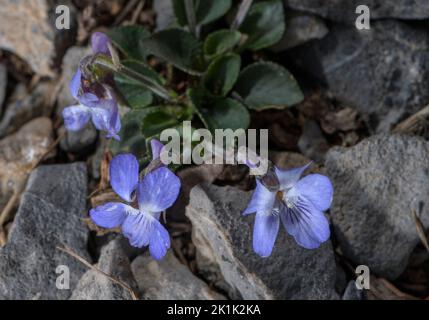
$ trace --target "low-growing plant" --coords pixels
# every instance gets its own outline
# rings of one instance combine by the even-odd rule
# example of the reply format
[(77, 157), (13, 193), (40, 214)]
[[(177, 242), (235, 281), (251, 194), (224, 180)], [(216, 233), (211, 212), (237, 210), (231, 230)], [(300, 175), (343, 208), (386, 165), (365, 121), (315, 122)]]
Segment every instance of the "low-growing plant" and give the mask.
[(115, 152), (135, 150), (135, 146), (158, 136), (163, 129), (179, 127), (182, 121), (191, 120), (196, 124), (200, 123), (210, 130), (248, 128), (250, 120), (249, 110), (257, 112), (269, 108), (285, 109), (302, 101), (303, 95), (293, 75), (281, 65), (267, 61), (254, 61), (242, 58), (245, 54), (267, 48), (277, 43), (281, 38), (285, 28), (284, 12), (282, 0), (253, 1), (243, 1), (241, 6), (233, 6), (232, 0), (174, 0), (173, 4), (177, 22), (174, 27), (151, 34), (144, 26), (124, 26), (109, 31), (108, 36), (120, 53), (120, 60), (115, 67), (115, 82), (126, 103), (132, 110), (122, 119), (121, 142), (111, 144)]
[[(246, 52), (255, 52), (273, 45), (281, 39), (285, 28), (282, 0), (244, 1), (234, 7), (231, 0), (173, 0), (176, 26), (152, 34), (142, 26), (125, 26), (111, 30), (106, 34), (95, 32), (91, 39), (93, 55), (84, 58), (70, 84), (71, 93), (80, 104), (65, 109), (63, 114), (66, 130), (79, 131), (91, 118), (96, 128), (107, 133), (106, 138), (114, 138), (109, 146), (115, 155), (110, 164), (110, 182), (113, 189), (127, 204), (120, 202), (107, 203), (91, 210), (90, 215), (93, 222), (104, 228), (120, 227), (133, 246), (140, 247), (148, 246), (154, 259), (161, 259), (170, 246), (169, 234), (159, 221), (161, 213), (172, 205), (178, 197), (181, 183), (179, 179), (160, 159), (164, 146), (156, 139), (164, 129), (176, 128), (180, 131), (183, 121), (189, 121), (213, 131), (220, 129), (248, 129), (251, 113), (270, 108), (283, 109), (303, 101), (303, 95), (293, 75), (282, 66), (268, 61), (256, 61)], [(328, 178), (315, 174), (300, 178), (306, 167), (282, 171), (270, 163), (268, 171), (257, 178), (257, 187), (244, 215), (256, 213), (252, 248), (263, 258), (271, 254), (281, 221), (289, 234), (302, 246), (309, 249), (317, 248), (330, 237), (329, 226), (323, 212), (329, 208), (332, 201), (332, 185)], [(152, 158), (151, 162), (142, 160), (149, 144), (151, 145)], [(149, 163), (140, 174), (140, 162)], [(245, 163), (252, 169), (256, 164), (248, 159)]]

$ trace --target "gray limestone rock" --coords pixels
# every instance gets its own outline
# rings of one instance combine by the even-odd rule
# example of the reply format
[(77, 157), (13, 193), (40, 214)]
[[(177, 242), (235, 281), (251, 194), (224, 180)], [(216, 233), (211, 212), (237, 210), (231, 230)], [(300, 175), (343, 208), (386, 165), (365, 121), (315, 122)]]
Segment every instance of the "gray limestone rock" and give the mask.
[(137, 282), (142, 296), (146, 299), (153, 300), (202, 300), (225, 299), (223, 296), (211, 290), (208, 285), (191, 273), (191, 271), (178, 260), (170, 250), (164, 258), (160, 261), (156, 261), (148, 255), (143, 255), (136, 258), (132, 264), (132, 269)]
[[(40, 167), (31, 174), (25, 191), (22, 197), (19, 209), (13, 224), (8, 242), (0, 251), (0, 299), (67, 299), (76, 285), (86, 268), (74, 258), (60, 251), (56, 247), (65, 245), (84, 258), (89, 259), (86, 248), (88, 236), (88, 231), (82, 219), (86, 216), (87, 176), (86, 167), (82, 162), (64, 165), (49, 165)], [(58, 288), (56, 283), (61, 273), (57, 267), (64, 266), (68, 268), (70, 277), (69, 289)]]
[[(133, 293), (129, 290), (115, 283), (104, 275), (94, 270), (88, 270), (81, 278), (70, 299), (73, 300), (128, 300), (133, 299)], [(111, 241), (102, 248), (97, 267), (102, 271), (126, 284), (131, 290), (136, 291), (137, 285), (133, 276), (129, 260), (119, 238)]]
[(392, 126), (405, 117), (415, 113), (429, 103), (429, 92), (426, 85), (429, 80), (429, 33), (425, 30), (410, 26), (402, 22), (390, 20), (374, 22), (370, 30), (359, 31), (353, 26), (338, 25), (331, 28), (330, 33), (322, 40), (313, 42), (297, 48), (297, 52), (292, 52), (290, 58), (294, 60), (296, 65), (310, 75), (316, 78), (329, 89), (333, 97), (343, 104), (358, 110), (372, 129), (378, 132), (388, 132)]
[(359, 14), (356, 14), (356, 8), (360, 5), (367, 5), (370, 10), (371, 19), (389, 18), (406, 19), (416, 20), (429, 18), (429, 2), (425, 0), (397, 0), (393, 1), (379, 0), (368, 0), (364, 1), (358, 0), (331, 0), (327, 1), (321, 0), (285, 0), (286, 6), (294, 9), (316, 14), (331, 20), (354, 25)]
[(327, 174), (334, 184), (334, 194), (331, 215), (335, 233), (340, 246), (346, 256), (357, 264), (367, 265), (373, 273), (391, 279), (397, 278), (405, 268), (412, 251), (420, 240), (416, 228), (411, 212), (415, 210), (426, 229), (429, 225), (429, 143), (420, 138), (408, 136), (390, 135), (378, 135), (363, 141), (351, 148), (332, 148), (327, 155), (326, 164)]

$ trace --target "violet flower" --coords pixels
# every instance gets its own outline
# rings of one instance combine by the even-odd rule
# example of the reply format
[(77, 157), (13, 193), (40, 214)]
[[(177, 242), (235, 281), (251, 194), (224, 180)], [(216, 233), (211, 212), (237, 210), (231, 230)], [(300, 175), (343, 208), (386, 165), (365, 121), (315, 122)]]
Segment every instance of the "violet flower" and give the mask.
[[(111, 91), (101, 84), (97, 83), (92, 84), (84, 78), (81, 70), (79, 67), (68, 86), (72, 95), (79, 103), (79, 104), (65, 108), (62, 113), (64, 120), (65, 128), (70, 131), (80, 131), (88, 122), (91, 118), (95, 127), (101, 131), (107, 132), (107, 138), (113, 138), (120, 141), (118, 134), (121, 128), (118, 105)], [(101, 33), (97, 32), (92, 35), (91, 41), (92, 45), (93, 54), (101, 54), (110, 55), (108, 47), (109, 40), (107, 36)]]
[[(163, 258), (170, 247), (170, 238), (168, 232), (159, 221), (160, 214), (172, 205), (176, 200), (179, 194), (181, 184), (179, 178), (165, 166), (160, 167), (149, 173), (139, 182), (139, 165), (135, 156), (131, 154), (121, 154), (113, 158), (110, 165), (110, 173), (111, 185), (113, 189), (125, 202), (132, 203), (136, 197), (138, 204), (138, 209), (126, 204), (118, 202), (111, 202), (97, 207), (90, 211), (90, 216), (93, 222), (99, 226), (105, 228), (113, 228), (121, 226), (124, 236), (128, 238), (132, 246), (140, 248), (148, 245), (151, 256), (158, 261)], [(158, 158), (160, 149), (154, 148), (157, 144), (153, 142), (153, 159)]]
[(328, 177), (318, 174), (310, 174), (301, 179), (301, 175), (309, 165), (289, 170), (281, 170), (275, 167), (275, 174), (279, 183), (278, 190), (272, 191), (268, 190), (259, 180), (250, 202), (243, 215), (247, 215), (256, 212), (253, 236), (253, 250), (262, 257), (270, 257), (279, 230), (280, 220), (288, 233), (292, 236), (299, 245), (308, 249), (313, 249), (317, 248), (330, 237), (329, 224), (324, 213), (331, 205), (333, 194), (333, 187)]

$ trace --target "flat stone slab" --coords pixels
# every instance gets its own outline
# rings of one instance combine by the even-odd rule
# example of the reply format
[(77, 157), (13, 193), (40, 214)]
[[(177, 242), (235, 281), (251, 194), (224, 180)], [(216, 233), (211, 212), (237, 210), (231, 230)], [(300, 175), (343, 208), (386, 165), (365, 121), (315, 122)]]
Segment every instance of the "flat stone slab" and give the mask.
[(392, 1), (380, 0), (368, 0), (364, 1), (358, 0), (331, 0), (327, 1), (323, 0), (285, 0), (286, 5), (293, 9), (305, 11), (320, 15), (328, 19), (354, 25), (357, 18), (356, 9), (359, 5), (367, 5), (370, 10), (371, 19), (389, 18), (406, 19), (416, 20), (429, 18), (429, 2), (425, 0), (396, 0)]
[(139, 290), (144, 299), (153, 300), (214, 300), (225, 299), (225, 297), (209, 288), (207, 284), (197, 277), (185, 266), (178, 260), (170, 250), (162, 261), (153, 260), (149, 255), (143, 255), (136, 258), (132, 264), (132, 269), (139, 286)]
[[(25, 191), (22, 196), (21, 203), (13, 224), (8, 242), (0, 251), (0, 299), (27, 299), (67, 299), (86, 269), (79, 261), (60, 251), (55, 247), (65, 245), (71, 248), (82, 257), (89, 259), (87, 251), (88, 230), (82, 220), (86, 215), (87, 177), (86, 166), (82, 163), (74, 163), (74, 164), (41, 166), (32, 172)], [(70, 276), (69, 289), (57, 289), (57, 278), (63, 274), (55, 272), (60, 265), (68, 267)]]
[(344, 254), (355, 263), (367, 265), (373, 273), (392, 279), (397, 278), (404, 270), (407, 264), (411, 253), (420, 240), (416, 228), (411, 212), (415, 210), (424, 226), (429, 228), (429, 143), (419, 137), (392, 135), (377, 135), (363, 141), (351, 148), (332, 148), (327, 155), (326, 166), (327, 174), (331, 179), (334, 186), (334, 194), (331, 215), (336, 237)]
[[(75, 9), (70, 0), (51, 1), (47, 0), (28, 1), (18, 0), (3, 0), (0, 7), (0, 48), (8, 50), (14, 53), (27, 62), (34, 72), (41, 76), (54, 77), (53, 67), (57, 59), (61, 58), (64, 48), (74, 41), (77, 24), (75, 20)], [(70, 16), (70, 29), (57, 29), (55, 24), (56, 18), (60, 16), (55, 14), (56, 5), (64, 4), (69, 8)]]
[(296, 65), (328, 88), (334, 98), (346, 106), (353, 108), (358, 111), (371, 128), (378, 132), (389, 132), (392, 126), (404, 118), (418, 111), (429, 103), (429, 92), (426, 85), (429, 80), (429, 35), (427, 31), (399, 21), (390, 20), (372, 22), (371, 30), (357, 30), (355, 26), (334, 25), (327, 36), (320, 40), (296, 49), (300, 51), (291, 53), (290, 59), (294, 60)]

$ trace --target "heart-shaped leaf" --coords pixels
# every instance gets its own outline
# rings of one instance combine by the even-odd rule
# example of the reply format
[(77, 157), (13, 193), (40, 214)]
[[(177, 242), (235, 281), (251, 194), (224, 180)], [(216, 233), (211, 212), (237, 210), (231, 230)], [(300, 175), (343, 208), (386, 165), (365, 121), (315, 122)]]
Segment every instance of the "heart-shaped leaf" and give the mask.
[(281, 39), (285, 29), (285, 22), (283, 4), (281, 0), (271, 0), (255, 3), (250, 9), (245, 19), (240, 27), (240, 31), (248, 36), (248, 38), (244, 46), (244, 48), (255, 51), (271, 46), (278, 42)]
[(143, 27), (135, 25), (136, 26), (122, 26), (108, 31), (107, 33), (113, 44), (117, 47), (126, 55), (128, 59), (133, 59), (142, 61), (146, 58), (147, 53), (142, 43), (142, 41), (150, 36), (150, 32)]
[(192, 114), (189, 108), (182, 106), (174, 105), (176, 106), (157, 106), (145, 108), (146, 113), (141, 122), (141, 129), (143, 134), (146, 138), (151, 137), (158, 135), (165, 129), (166, 129), (178, 126), (182, 121), (189, 120), (192, 118)]
[(285, 108), (297, 104), (303, 100), (303, 94), (297, 82), (291, 73), (283, 67), (277, 64), (269, 62), (260, 62), (250, 65), (241, 72), (234, 89), (242, 98), (247, 106), (252, 109), (260, 110), (270, 108)]
[[(214, 21), (226, 14), (232, 6), (232, 0), (194, 0), (195, 17), (197, 25), (204, 25)], [(172, 0), (175, 14), (178, 22), (182, 27), (188, 24), (186, 12), (185, 1), (183, 0)]]
[(215, 95), (222, 96), (226, 96), (233, 87), (238, 77), (240, 72), (241, 60), (240, 56), (233, 54), (228, 54), (217, 58), (210, 64), (206, 73), (203, 79), (203, 82), (206, 89)]
[(159, 134), (163, 130), (178, 125), (178, 121), (168, 113), (160, 110), (149, 114), (145, 117), (142, 123), (142, 132), (145, 137), (150, 137)]
[(236, 100), (228, 98), (210, 98), (205, 96), (201, 90), (195, 89), (190, 89), (188, 94), (199, 116), (206, 127), (208, 129), (213, 132), (217, 129), (230, 129), (235, 130), (240, 128), (247, 129), (250, 122), (250, 116), (246, 107)]
[(225, 29), (221, 30), (211, 33), (206, 39), (204, 45), (204, 53), (209, 59), (225, 53), (232, 49), (237, 45), (238, 45), (241, 39), (241, 33), (235, 30), (229, 30)]
[(167, 29), (154, 34), (149, 38), (143, 41), (144, 47), (154, 55), (160, 58), (186, 72), (195, 75), (200, 75), (203, 68), (202, 57), (202, 46), (194, 36), (184, 30), (176, 29)]
[(136, 109), (143, 108), (152, 104), (153, 100), (153, 96), (151, 92), (147, 89), (141, 86), (132, 84), (126, 82), (122, 82), (115, 76), (115, 81), (118, 88), (125, 98), (128, 104), (132, 109)]

